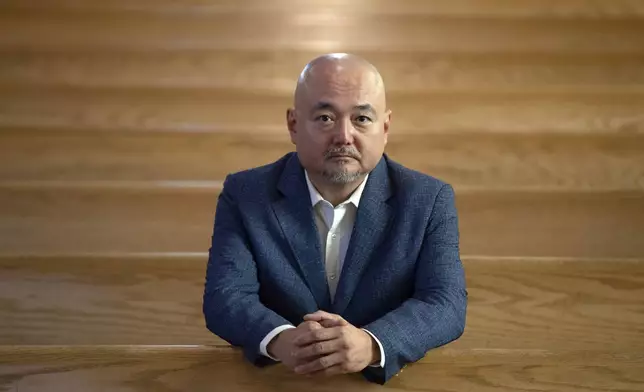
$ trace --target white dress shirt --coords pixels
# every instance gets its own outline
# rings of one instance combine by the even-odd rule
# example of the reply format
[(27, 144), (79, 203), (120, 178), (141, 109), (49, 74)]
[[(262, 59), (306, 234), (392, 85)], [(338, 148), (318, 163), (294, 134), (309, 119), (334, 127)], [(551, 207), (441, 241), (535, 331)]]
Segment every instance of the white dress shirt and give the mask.
[[(315, 215), (315, 221), (318, 231), (322, 251), (324, 255), (327, 281), (332, 301), (334, 299), (354, 225), (359, 204), (368, 176), (363, 181), (347, 200), (335, 207), (329, 202), (323, 198), (311, 182), (307, 173), (305, 172), (306, 179)], [(276, 360), (267, 354), (267, 347), (271, 340), (281, 332), (287, 329), (295, 327), (291, 325), (282, 325), (271, 331), (260, 343), (260, 354)], [(379, 365), (371, 365), (377, 367), (384, 367), (385, 363), (384, 349), (380, 341), (370, 331), (363, 329), (376, 341), (380, 349), (381, 359)]]

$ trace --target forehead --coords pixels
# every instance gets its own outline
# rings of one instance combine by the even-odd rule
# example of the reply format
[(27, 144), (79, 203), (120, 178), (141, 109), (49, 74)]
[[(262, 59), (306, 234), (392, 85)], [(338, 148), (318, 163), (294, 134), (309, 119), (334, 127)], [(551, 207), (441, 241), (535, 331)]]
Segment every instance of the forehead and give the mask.
[(307, 81), (306, 90), (306, 104), (307, 108), (315, 108), (321, 102), (331, 103), (336, 110), (351, 110), (355, 107), (368, 104), (378, 110), (385, 104), (380, 104), (382, 92), (381, 87), (372, 73), (368, 73), (356, 71), (354, 72), (326, 72), (319, 74)]

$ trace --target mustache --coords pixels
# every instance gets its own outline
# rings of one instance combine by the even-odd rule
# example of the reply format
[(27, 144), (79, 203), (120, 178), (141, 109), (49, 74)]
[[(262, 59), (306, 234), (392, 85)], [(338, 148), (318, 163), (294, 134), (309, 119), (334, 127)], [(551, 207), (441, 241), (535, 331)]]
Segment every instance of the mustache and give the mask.
[(340, 147), (336, 148), (332, 148), (326, 151), (325, 155), (325, 159), (327, 159), (338, 156), (348, 156), (355, 159), (360, 159), (360, 155), (358, 151), (354, 148), (346, 147)]

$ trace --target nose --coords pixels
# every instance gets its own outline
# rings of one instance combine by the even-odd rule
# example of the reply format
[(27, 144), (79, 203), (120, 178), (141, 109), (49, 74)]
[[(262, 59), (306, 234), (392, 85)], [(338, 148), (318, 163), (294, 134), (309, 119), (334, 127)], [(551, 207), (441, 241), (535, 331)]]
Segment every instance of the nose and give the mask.
[(345, 120), (340, 122), (334, 134), (334, 138), (333, 142), (337, 145), (349, 145), (353, 144), (354, 140), (354, 135), (355, 129), (352, 122), (349, 120)]

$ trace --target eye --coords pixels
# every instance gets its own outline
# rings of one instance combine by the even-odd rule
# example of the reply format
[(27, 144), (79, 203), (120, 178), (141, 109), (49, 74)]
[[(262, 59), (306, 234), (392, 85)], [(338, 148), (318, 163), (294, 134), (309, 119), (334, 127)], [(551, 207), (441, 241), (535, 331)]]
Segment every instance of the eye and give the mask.
[(318, 122), (327, 123), (329, 123), (334, 120), (328, 115), (324, 114), (322, 115), (317, 116), (315, 120)]
[(371, 120), (369, 117), (362, 115), (356, 117), (356, 122), (358, 122), (360, 124), (366, 124), (372, 121)]

